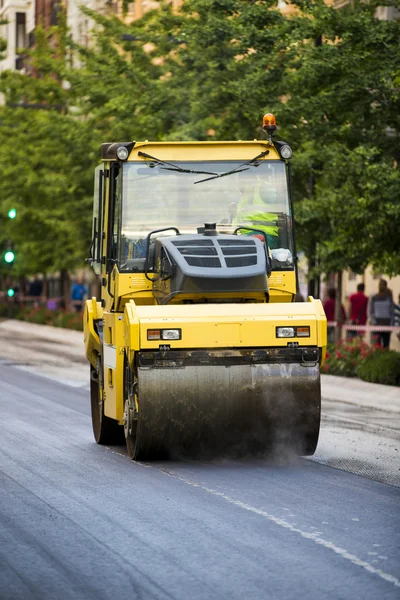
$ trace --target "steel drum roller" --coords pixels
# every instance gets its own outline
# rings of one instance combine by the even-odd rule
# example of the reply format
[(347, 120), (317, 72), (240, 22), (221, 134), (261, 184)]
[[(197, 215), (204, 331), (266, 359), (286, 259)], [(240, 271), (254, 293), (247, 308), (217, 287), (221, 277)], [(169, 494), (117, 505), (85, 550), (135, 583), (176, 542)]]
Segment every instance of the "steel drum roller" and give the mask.
[(135, 458), (141, 460), (166, 457), (194, 456), (207, 458), (226, 455), (241, 456), (248, 454), (257, 455), (284, 448), (301, 455), (314, 453), (318, 438), (320, 413), (320, 386), (319, 365), (309, 366), (292, 363), (273, 364), (209, 365), (187, 366), (181, 368), (165, 367), (137, 367), (137, 389), (139, 408), (139, 418), (136, 435)]

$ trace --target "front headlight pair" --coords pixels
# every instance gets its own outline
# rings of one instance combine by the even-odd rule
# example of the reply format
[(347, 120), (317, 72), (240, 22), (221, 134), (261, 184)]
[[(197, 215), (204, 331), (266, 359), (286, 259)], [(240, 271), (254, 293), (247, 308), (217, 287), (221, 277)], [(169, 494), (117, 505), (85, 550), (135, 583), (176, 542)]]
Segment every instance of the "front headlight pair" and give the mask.
[(276, 338), (284, 338), (305, 337), (310, 337), (310, 326), (282, 326), (280, 327), (276, 327)]

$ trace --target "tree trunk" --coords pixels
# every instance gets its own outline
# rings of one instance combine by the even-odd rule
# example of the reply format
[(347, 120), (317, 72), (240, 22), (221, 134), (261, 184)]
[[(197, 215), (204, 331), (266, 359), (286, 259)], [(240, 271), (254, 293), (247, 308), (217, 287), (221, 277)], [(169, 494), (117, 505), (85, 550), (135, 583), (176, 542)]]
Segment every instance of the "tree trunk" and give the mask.
[[(316, 298), (320, 298), (320, 275), (314, 276), (308, 277), (308, 295)], [(315, 268), (317, 264), (316, 254), (317, 250), (316, 243), (314, 246), (309, 248), (307, 255), (308, 263), (308, 273), (312, 272)]]
[(308, 264), (308, 296), (314, 296), (315, 281), (314, 279), (310, 277), (310, 273), (315, 266), (315, 254), (311, 248), (307, 254)]
[(49, 289), (47, 275), (46, 273), (43, 273), (43, 285), (42, 294), (43, 296), (46, 300), (47, 301), (49, 297)]
[(335, 341), (337, 342), (341, 339), (342, 329), (341, 325), (343, 324), (342, 305), (342, 271), (338, 271), (337, 274), (336, 297), (335, 302), (335, 320), (337, 324), (335, 331)]
[(63, 299), (60, 304), (61, 308), (68, 309), (70, 302), (70, 278), (67, 270), (63, 268), (60, 272), (60, 295)]

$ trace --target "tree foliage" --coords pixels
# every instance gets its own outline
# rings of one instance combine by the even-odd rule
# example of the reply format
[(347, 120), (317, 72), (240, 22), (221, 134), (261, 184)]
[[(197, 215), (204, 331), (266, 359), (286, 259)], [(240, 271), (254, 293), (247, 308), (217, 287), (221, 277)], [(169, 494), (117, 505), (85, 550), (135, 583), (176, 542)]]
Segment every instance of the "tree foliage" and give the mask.
[(95, 25), (88, 48), (73, 44), (62, 18), (58, 27), (36, 33), (36, 47), (30, 59), (31, 77), (15, 72), (1, 73), (0, 88), (7, 101), (0, 109), (1, 213), (11, 204), (19, 209), (18, 227), (13, 234), (21, 249), (20, 269), (22, 273), (72, 267), (80, 263), (87, 252), (90, 234), (92, 179), (101, 141), (145, 139), (171, 140), (250, 139), (260, 136), (262, 112), (275, 111), (281, 128), (278, 134), (293, 146), (294, 187), (299, 245), (311, 256), (317, 250), (319, 271), (329, 272), (350, 267), (357, 272), (370, 263), (386, 273), (400, 273), (400, 257), (396, 231), (400, 231), (399, 156), (400, 105), (398, 80), (400, 71), (400, 21), (379, 21), (375, 16), (375, 3), (357, 3), (338, 11), (319, 0), (293, 0), (293, 12), (283, 15), (272, 0), (186, 0), (179, 12), (173, 12), (167, 1), (132, 24), (84, 9)]
[(317, 245), (320, 272), (330, 272), (350, 268), (356, 272), (362, 271), (369, 263), (389, 274), (400, 273), (399, 245), (394, 232), (400, 228), (399, 170), (400, 93), (395, 83), (395, 74), (400, 70), (400, 21), (380, 21), (375, 17), (376, 3), (358, 3), (337, 11), (320, 1), (300, 6), (307, 15), (309, 32), (293, 52), (288, 65), (286, 84), (289, 95), (281, 110), (288, 138), (292, 140), (298, 157), (295, 164), (297, 211), (301, 241), (304, 247)]
[(36, 33), (36, 47), (29, 66), (36, 77), (29, 77), (19, 72), (3, 72), (0, 82), (0, 89), (5, 96), (6, 104), (0, 109), (0, 160), (1, 168), (0, 191), (0, 208), (3, 218), (10, 208), (17, 208), (17, 218), (2, 229), (2, 241), (12, 239), (15, 246), (15, 271), (18, 275), (72, 268), (81, 263), (87, 251), (91, 229), (92, 175), (95, 153), (92, 149), (93, 139), (89, 123), (85, 120), (79, 119), (68, 109), (71, 104), (70, 92), (63, 87), (61, 76), (68, 70), (63, 45), (65, 30), (61, 25), (47, 32), (38, 29)]

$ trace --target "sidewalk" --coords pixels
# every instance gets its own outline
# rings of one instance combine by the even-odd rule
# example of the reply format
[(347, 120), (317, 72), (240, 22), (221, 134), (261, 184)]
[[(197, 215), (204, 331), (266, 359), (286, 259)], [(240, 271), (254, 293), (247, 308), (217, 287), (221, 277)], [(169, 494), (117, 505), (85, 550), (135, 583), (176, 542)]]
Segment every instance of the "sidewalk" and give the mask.
[(84, 351), (83, 333), (78, 331), (36, 324), (15, 320), (2, 320), (0, 324), (0, 359), (4, 365), (15, 365), (26, 371), (44, 376), (49, 378), (74, 387), (89, 387), (89, 364), (86, 359)]
[(323, 399), (358, 405), (367, 408), (373, 408), (379, 410), (396, 413), (400, 415), (400, 387), (377, 384), (366, 382), (356, 378), (349, 378), (331, 375), (321, 375), (321, 386)]
[(50, 342), (56, 342), (65, 345), (70, 345), (76, 353), (80, 351), (84, 356), (83, 332), (70, 329), (60, 328), (32, 323), (20, 320), (8, 319), (0, 320), (0, 339), (2, 339), (2, 332), (8, 333), (14, 333), (18, 336), (22, 334), (38, 340), (42, 340)]

